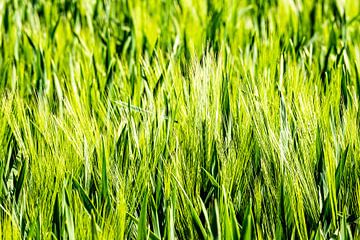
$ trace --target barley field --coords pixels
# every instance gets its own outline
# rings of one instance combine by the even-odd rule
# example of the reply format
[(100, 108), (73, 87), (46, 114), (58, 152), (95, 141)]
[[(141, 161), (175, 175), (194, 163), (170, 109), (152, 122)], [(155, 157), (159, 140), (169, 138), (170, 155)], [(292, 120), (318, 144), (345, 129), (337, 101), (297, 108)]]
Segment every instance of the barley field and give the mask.
[(242, 239), (246, 240), (259, 239), (360, 239), (360, 1), (356, 0), (0, 0), (0, 239), (7, 239)]

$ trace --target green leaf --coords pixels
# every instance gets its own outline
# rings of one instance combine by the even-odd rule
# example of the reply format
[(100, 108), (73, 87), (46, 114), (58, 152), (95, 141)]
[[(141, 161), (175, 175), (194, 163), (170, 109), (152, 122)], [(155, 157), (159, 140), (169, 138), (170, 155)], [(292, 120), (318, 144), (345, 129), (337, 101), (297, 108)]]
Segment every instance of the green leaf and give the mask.
[(26, 176), (27, 168), (27, 161), (25, 160), (23, 160), (23, 164), (18, 178), (15, 185), (15, 198), (16, 202), (18, 202), (21, 191), (23, 188), (24, 181)]
[(147, 218), (148, 192), (146, 192), (141, 205), (140, 219), (138, 223), (138, 228), (137, 233), (138, 231), (138, 235), (137, 239), (139, 240), (143, 240), (148, 238), (147, 235)]
[(251, 240), (255, 238), (255, 236), (253, 232), (253, 227), (252, 210), (252, 201), (250, 200), (249, 204), (248, 204), (245, 212), (243, 221), (242, 226), (241, 239), (244, 240)]
[(54, 235), (55, 235), (57, 239), (62, 239), (61, 237), (62, 225), (62, 221), (61, 210), (59, 202), (59, 195), (57, 192), (53, 209), (52, 224), (52, 231)]
[(108, 199), (108, 183), (106, 158), (105, 145), (104, 140), (102, 140), (102, 147), (101, 152), (102, 150), (102, 157), (101, 155), (102, 161), (102, 196), (104, 201), (107, 201)]
[(348, 154), (349, 146), (348, 144), (345, 150), (340, 157), (340, 161), (336, 169), (335, 177), (336, 189), (336, 193), (340, 192), (339, 191), (342, 179), (344, 173), (347, 156)]
[(81, 199), (84, 206), (90, 215), (91, 215), (93, 211), (95, 215), (97, 215), (96, 210), (93, 204), (90, 199), (87, 195), (84, 190), (78, 182), (74, 179), (73, 180), (73, 188), (77, 190), (79, 190), (78, 191), (80, 195), (80, 199)]

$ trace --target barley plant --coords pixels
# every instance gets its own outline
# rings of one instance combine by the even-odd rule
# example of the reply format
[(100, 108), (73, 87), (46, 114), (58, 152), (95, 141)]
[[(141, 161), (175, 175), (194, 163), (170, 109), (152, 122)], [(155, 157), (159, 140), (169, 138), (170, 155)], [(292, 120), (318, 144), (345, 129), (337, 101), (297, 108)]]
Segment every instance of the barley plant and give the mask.
[(360, 1), (354, 0), (0, 0), (0, 238), (5, 239), (312, 239), (360, 239)]

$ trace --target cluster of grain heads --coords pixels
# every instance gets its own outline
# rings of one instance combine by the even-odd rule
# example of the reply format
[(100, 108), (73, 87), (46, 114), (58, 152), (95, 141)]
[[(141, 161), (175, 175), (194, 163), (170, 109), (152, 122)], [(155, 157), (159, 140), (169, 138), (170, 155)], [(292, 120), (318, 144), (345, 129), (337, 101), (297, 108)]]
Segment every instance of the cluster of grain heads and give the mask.
[(360, 4), (356, 1), (326, 0), (317, 1), (257, 0), (238, 1), (194, 0), (135, 1), (119, 0), (2, 0), (0, 7), (0, 237), (7, 239), (289, 239), (356, 239), (360, 237), (360, 179), (359, 145), (360, 53)]

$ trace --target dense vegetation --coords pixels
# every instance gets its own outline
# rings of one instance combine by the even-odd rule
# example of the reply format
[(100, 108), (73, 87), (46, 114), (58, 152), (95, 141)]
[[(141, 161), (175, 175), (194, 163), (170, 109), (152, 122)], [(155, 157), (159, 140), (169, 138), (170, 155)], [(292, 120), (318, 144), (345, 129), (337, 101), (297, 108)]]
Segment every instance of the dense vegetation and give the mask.
[(360, 2), (335, 0), (149, 0), (143, 1), (105, 0), (0, 0), (0, 237), (7, 239), (147, 239), (360, 239)]

